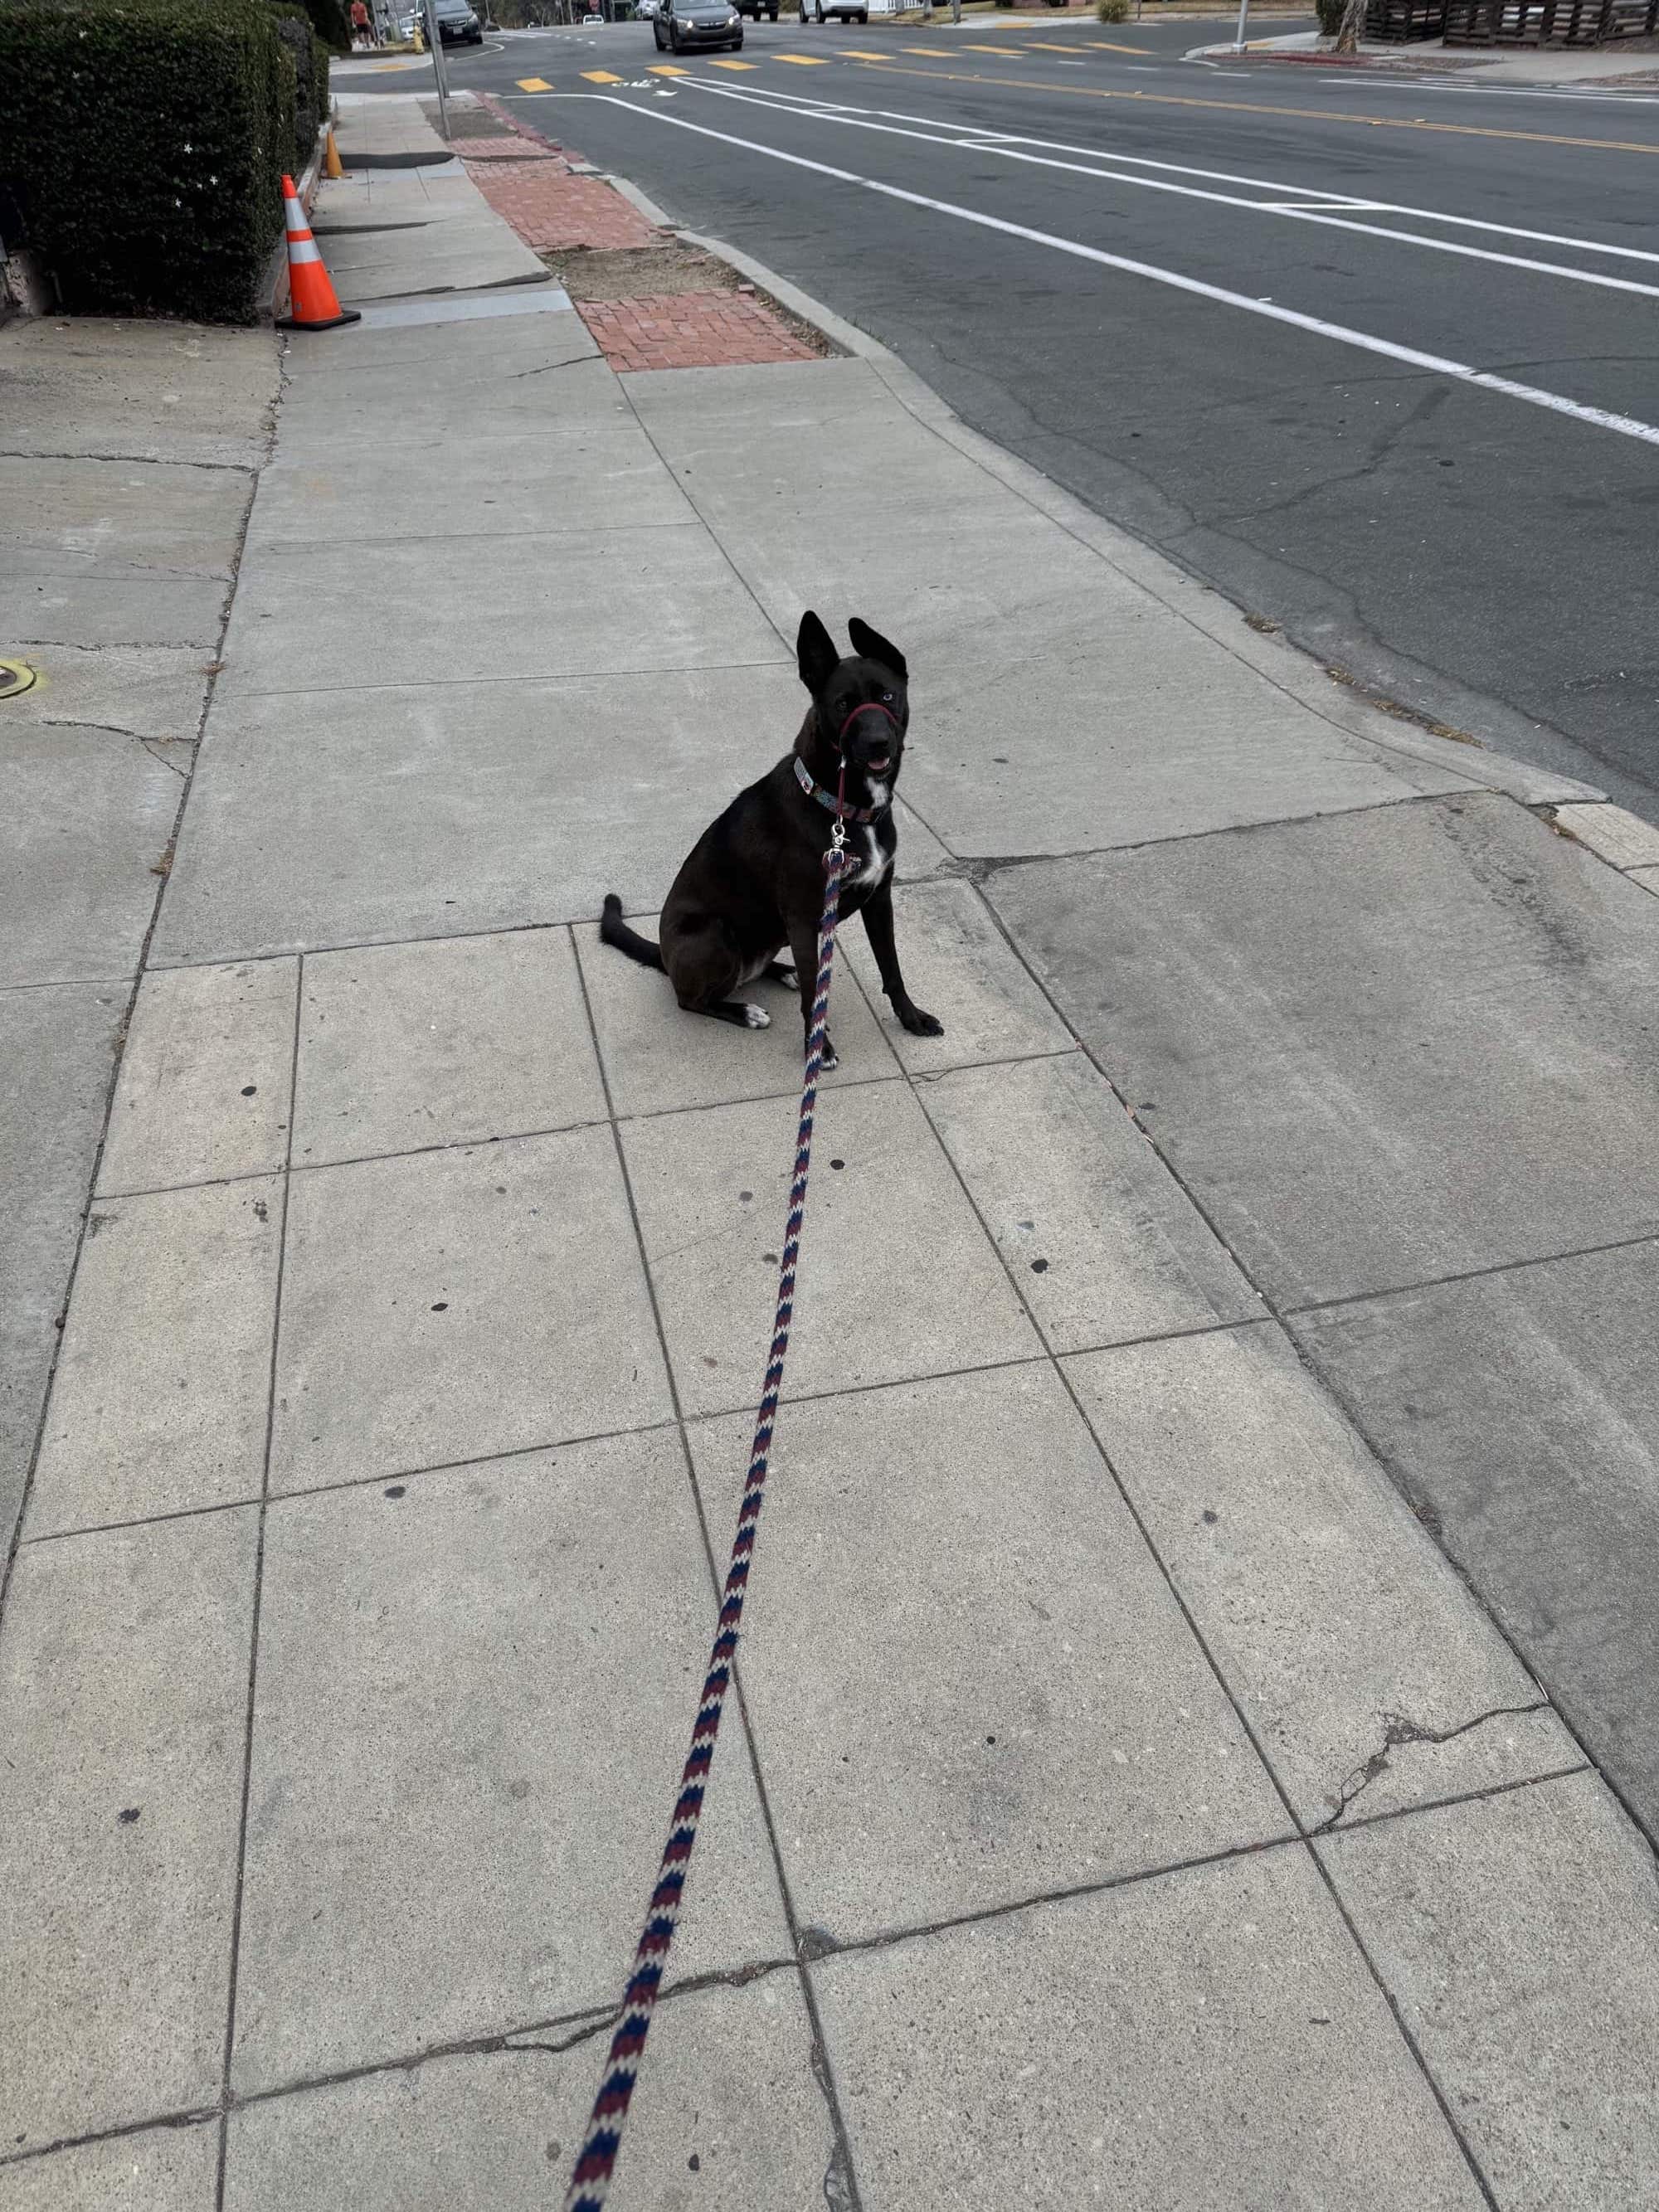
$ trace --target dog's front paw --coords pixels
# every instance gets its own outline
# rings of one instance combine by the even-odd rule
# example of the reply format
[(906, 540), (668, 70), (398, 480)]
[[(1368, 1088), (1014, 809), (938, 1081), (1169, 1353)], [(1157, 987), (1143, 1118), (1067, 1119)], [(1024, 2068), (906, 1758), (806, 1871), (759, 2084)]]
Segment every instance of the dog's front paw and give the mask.
[(833, 1071), (840, 1066), (838, 1054), (828, 1035), (824, 1037), (820, 1062), (820, 1072), (826, 1073)]
[(899, 1011), (899, 1017), (902, 1028), (909, 1034), (930, 1037), (939, 1037), (945, 1034), (944, 1025), (935, 1016), (912, 1006)]

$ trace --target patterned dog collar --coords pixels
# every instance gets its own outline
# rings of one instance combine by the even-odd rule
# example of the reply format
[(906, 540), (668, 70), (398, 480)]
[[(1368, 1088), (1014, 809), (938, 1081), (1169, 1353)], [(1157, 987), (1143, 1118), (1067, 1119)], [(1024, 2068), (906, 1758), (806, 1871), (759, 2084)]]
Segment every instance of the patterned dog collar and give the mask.
[(890, 803), (878, 807), (858, 808), (842, 803), (831, 791), (816, 782), (799, 756), (795, 755), (793, 763), (795, 775), (803, 792), (832, 815), (857, 823), (866, 824), (875, 822), (890, 811)]

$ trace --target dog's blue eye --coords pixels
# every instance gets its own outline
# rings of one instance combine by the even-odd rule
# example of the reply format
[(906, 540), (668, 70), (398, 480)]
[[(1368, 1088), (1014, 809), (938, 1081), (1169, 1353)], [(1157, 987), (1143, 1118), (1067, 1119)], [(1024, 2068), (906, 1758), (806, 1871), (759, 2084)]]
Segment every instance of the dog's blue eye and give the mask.
[(882, 696), (884, 703), (890, 703), (894, 696), (890, 691), (884, 691)]

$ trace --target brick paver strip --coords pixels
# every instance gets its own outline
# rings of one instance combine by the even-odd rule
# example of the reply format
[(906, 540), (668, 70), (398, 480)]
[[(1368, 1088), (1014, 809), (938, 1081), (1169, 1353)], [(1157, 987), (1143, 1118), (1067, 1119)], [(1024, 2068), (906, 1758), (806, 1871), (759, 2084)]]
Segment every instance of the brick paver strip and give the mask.
[(524, 163), (553, 162), (562, 171), (568, 167), (557, 149), (547, 144), (538, 145), (520, 136), (503, 133), (487, 137), (470, 137), (458, 142), (456, 149), (466, 161), (484, 161)]
[(761, 364), (814, 359), (816, 356), (767, 307), (757, 301), (715, 291), (639, 296), (577, 304), (577, 309), (612, 367), (620, 371)]
[(648, 246), (659, 243), (661, 234), (603, 179), (571, 175), (562, 159), (472, 161), (472, 149), (463, 142), (459, 150), (478, 191), (532, 250), (542, 252), (584, 246), (602, 249)]

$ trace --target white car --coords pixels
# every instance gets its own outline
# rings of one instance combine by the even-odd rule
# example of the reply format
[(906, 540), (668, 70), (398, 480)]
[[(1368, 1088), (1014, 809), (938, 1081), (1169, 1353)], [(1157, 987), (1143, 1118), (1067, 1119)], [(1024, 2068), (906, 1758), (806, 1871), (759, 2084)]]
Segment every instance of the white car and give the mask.
[(659, 0), (636, 0), (635, 13), (637, 21), (655, 21), (659, 10)]

